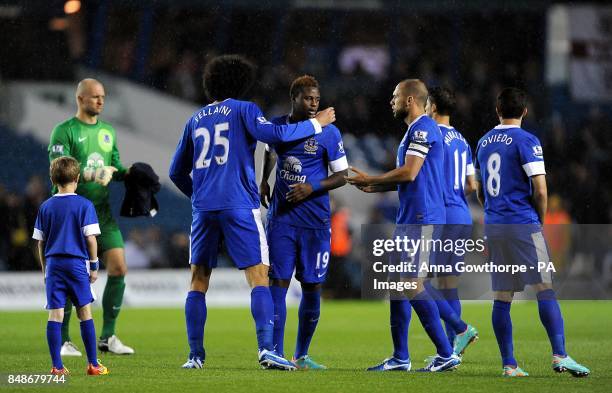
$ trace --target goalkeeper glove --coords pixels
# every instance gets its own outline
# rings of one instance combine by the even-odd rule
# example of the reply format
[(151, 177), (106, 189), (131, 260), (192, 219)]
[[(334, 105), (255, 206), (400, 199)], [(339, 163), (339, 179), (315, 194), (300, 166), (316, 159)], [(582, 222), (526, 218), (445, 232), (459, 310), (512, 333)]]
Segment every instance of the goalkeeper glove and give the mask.
[(105, 166), (96, 169), (94, 178), (95, 182), (103, 186), (107, 186), (108, 184), (111, 180), (114, 172), (118, 171), (115, 167), (109, 166)]

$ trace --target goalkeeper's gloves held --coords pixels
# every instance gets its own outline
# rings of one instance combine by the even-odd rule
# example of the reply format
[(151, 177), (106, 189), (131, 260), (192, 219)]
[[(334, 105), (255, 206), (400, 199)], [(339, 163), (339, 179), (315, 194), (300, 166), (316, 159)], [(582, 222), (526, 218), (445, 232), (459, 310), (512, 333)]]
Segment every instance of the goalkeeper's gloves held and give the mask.
[(112, 179), (113, 174), (118, 170), (114, 167), (110, 166), (105, 166), (96, 169), (94, 179), (95, 182), (103, 186), (107, 186), (108, 184)]

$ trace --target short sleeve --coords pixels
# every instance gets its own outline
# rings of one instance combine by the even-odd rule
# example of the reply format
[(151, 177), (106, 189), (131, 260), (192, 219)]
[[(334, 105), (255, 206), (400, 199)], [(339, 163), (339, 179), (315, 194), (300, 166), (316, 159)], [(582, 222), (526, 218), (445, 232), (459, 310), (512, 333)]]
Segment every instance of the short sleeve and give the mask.
[(32, 238), (36, 240), (44, 241), (45, 239), (45, 234), (43, 224), (43, 218), (42, 211), (43, 211), (42, 207), (41, 207), (38, 212), (34, 226), (34, 228)]
[(433, 135), (431, 130), (423, 129), (417, 126), (414, 131), (410, 131), (408, 139), (408, 146), (406, 151), (406, 155), (412, 155), (424, 158), (426, 157), (431, 147), (431, 143)]
[(48, 145), (49, 160), (51, 161), (56, 158), (63, 156), (71, 156), (70, 142), (68, 132), (68, 128), (64, 125), (57, 125), (53, 130), (51, 134), (49, 146)]
[(327, 142), (327, 146), (326, 146), (328, 157), (329, 162), (328, 164), (331, 171), (335, 173), (343, 171), (348, 169), (348, 163), (345, 152), (342, 139), (340, 132), (337, 128), (332, 126), (330, 136)]
[(101, 232), (100, 229), (96, 212), (93, 203), (86, 203), (85, 213), (83, 219), (82, 225), (81, 225), (84, 236), (100, 235)]
[(530, 177), (538, 175), (542, 175), (546, 174), (542, 147), (538, 138), (534, 136), (530, 136), (523, 139), (518, 143), (518, 149), (521, 165), (526, 174)]

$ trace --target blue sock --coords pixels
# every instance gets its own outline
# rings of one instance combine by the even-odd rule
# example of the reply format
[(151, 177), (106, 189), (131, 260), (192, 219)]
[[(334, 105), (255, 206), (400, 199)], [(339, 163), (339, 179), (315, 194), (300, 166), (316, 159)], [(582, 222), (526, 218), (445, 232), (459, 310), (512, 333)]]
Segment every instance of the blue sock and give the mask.
[(308, 349), (318, 323), (320, 312), (320, 304), (321, 290), (316, 290), (314, 291), (303, 291), (299, 307), (298, 314), (299, 319), (295, 355), (295, 359), (297, 359), (308, 354)]
[(408, 347), (408, 331), (410, 323), (412, 310), (411, 309), (410, 302), (406, 299), (402, 300), (390, 300), (390, 325), (394, 351), (393, 353), (393, 357), (400, 360), (408, 360), (410, 357)]
[(279, 355), (284, 357), (284, 335), (287, 311), (286, 306), (286, 296), (288, 288), (277, 286), (271, 286), (270, 290), (274, 305), (274, 326), (273, 341), (274, 349)]
[(86, 351), (88, 362), (95, 366), (98, 366), (97, 356), (96, 339), (95, 326), (92, 318), (88, 320), (80, 322), (81, 335)]
[(257, 286), (252, 289), (251, 296), (251, 312), (255, 322), (258, 346), (258, 350), (273, 350), (274, 306), (273, 301), (269, 287), (263, 286)]
[(46, 332), (49, 349), (53, 366), (58, 369), (62, 369), (63, 365), (60, 352), (61, 351), (62, 341), (61, 330), (62, 322), (48, 321), (47, 326)]
[(546, 330), (552, 347), (552, 351), (554, 355), (567, 356), (565, 349), (564, 324), (559, 305), (556, 298), (555, 293), (551, 288), (537, 293), (538, 305), (540, 319)]
[(492, 318), (493, 329), (496, 337), (502, 358), (502, 366), (517, 366), (517, 362), (513, 355), (513, 348), (512, 325), (510, 314), (511, 303), (495, 300), (493, 305)]
[(453, 350), (449, 343), (444, 330), (440, 321), (440, 315), (435, 302), (430, 296), (428, 291), (424, 290), (415, 296), (410, 302), (420, 320), (422, 325), (433, 343), (436, 346), (437, 354), (442, 357), (447, 358), (451, 356), (453, 352)]
[[(446, 300), (451, 307), (461, 319), (461, 313), (462, 309), (461, 307), (461, 303), (458, 296), (458, 288), (449, 288), (447, 289), (441, 289), (439, 290), (442, 295)], [(454, 345), (454, 340), (456, 336), (455, 332), (449, 324), (445, 322), (446, 328), (447, 336), (451, 345)]]
[(465, 332), (467, 328), (467, 326), (455, 312), (448, 302), (444, 297), (436, 288), (431, 285), (430, 281), (425, 281), (425, 288), (431, 297), (434, 299), (437, 306), (440, 317), (447, 325), (451, 327), (455, 334), (459, 334)]
[(206, 302), (204, 293), (199, 291), (189, 291), (185, 303), (185, 314), (188, 340), (190, 351), (189, 358), (199, 357), (203, 360), (205, 359), (204, 340), (204, 330), (207, 314)]

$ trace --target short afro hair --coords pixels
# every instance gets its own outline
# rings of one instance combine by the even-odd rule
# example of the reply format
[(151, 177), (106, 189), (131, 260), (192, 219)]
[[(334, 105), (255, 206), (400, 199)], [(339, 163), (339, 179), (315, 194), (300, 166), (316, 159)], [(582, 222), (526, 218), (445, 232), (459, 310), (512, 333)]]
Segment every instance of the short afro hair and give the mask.
[(317, 80), (313, 76), (307, 75), (302, 75), (293, 81), (290, 87), (290, 98), (293, 99), (297, 97), (301, 93), (303, 93), (306, 88), (315, 88), (319, 89), (319, 84)]
[(244, 97), (252, 85), (255, 79), (255, 65), (243, 57), (238, 55), (223, 55), (214, 58), (205, 66), (203, 76), (203, 83), (206, 95), (209, 100), (221, 100), (229, 98), (239, 99)]
[(502, 119), (518, 119), (522, 117), (525, 109), (527, 106), (527, 96), (525, 92), (517, 88), (511, 87), (507, 87), (501, 91), (497, 98), (497, 109)]
[(439, 115), (444, 116), (450, 116), (454, 111), (456, 107), (456, 100), (454, 92), (450, 88), (444, 87), (435, 87), (429, 91), (429, 95), (430, 103), (436, 105), (436, 111)]

